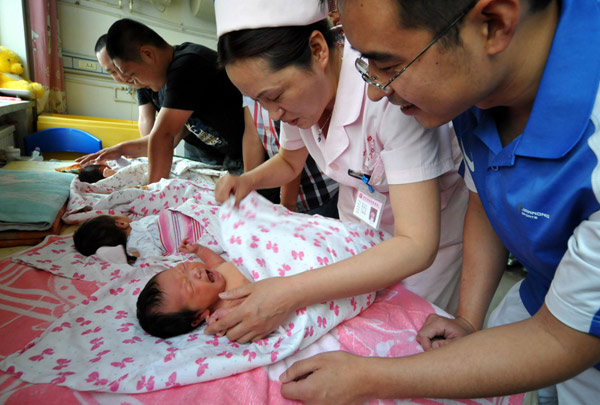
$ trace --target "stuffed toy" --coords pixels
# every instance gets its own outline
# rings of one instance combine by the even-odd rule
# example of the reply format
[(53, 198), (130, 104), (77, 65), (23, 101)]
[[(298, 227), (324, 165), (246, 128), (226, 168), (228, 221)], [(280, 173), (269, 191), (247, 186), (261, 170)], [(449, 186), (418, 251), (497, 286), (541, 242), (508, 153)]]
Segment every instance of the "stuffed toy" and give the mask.
[(0, 46), (0, 88), (23, 90), (31, 91), (36, 98), (41, 98), (44, 93), (44, 87), (39, 83), (30, 81), (23, 79), (20, 75), (23, 73), (24, 69), (21, 59), (15, 52), (3, 46)]

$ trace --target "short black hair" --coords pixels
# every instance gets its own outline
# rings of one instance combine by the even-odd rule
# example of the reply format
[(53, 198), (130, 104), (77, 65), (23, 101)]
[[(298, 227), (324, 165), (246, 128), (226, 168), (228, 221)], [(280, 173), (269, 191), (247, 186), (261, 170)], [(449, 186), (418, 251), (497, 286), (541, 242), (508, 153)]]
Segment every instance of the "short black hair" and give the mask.
[[(450, 2), (446, 0), (431, 0), (407, 1), (397, 0), (397, 4), (399, 8), (401, 26), (404, 28), (413, 29), (423, 28), (435, 35), (443, 30), (462, 12), (471, 4), (476, 2), (476, 0), (454, 0)], [(445, 35), (440, 40), (440, 44), (447, 47), (460, 44), (459, 28), (461, 23), (460, 21)]]
[(104, 179), (103, 170), (105, 166), (101, 165), (88, 165), (80, 170), (78, 177), (80, 181), (90, 183), (94, 183), (100, 180)]
[(95, 45), (95, 52), (96, 54), (103, 50), (106, 46), (107, 34), (102, 34), (98, 39)]
[(149, 27), (142, 23), (128, 18), (124, 18), (113, 23), (108, 31), (106, 41), (106, 47), (109, 57), (113, 60), (118, 58), (123, 61), (140, 61), (140, 56), (139, 47), (149, 45), (162, 49), (170, 45), (157, 33)]
[[(395, 0), (398, 9), (399, 17), (398, 23), (402, 28), (415, 29), (425, 29), (434, 34), (438, 34), (460, 14), (467, 6), (475, 0), (421, 0), (417, 1), (399, 0)], [(442, 45), (448, 47), (455, 46), (460, 44), (459, 28), (460, 22), (439, 40)], [(526, 0), (529, 4), (529, 11), (536, 12), (545, 9), (553, 0)], [(342, 4), (348, 0), (337, 0), (338, 4)], [(318, 0), (322, 2), (325, 0)]]
[(158, 309), (162, 305), (164, 294), (156, 279), (158, 274), (150, 279), (138, 297), (136, 307), (137, 309), (136, 314), (141, 327), (145, 331), (149, 334), (164, 339), (169, 338), (190, 332), (202, 324), (202, 322), (195, 326), (191, 326), (196, 318), (196, 311), (189, 310), (185, 309), (181, 311), (172, 313), (161, 313)]
[(86, 256), (93, 255), (100, 247), (107, 246), (116, 246), (121, 245), (126, 248), (127, 238), (125, 230), (117, 227), (115, 218), (107, 215), (102, 215), (86, 221), (79, 226), (73, 235), (73, 238), (76, 249), (82, 254)]
[(331, 50), (336, 40), (336, 35), (331, 31), (329, 22), (325, 19), (306, 26), (294, 26), (267, 28), (247, 29), (225, 33), (219, 37), (217, 48), (218, 52), (218, 61), (221, 66), (225, 66), (238, 60), (255, 57), (261, 57), (266, 59), (271, 69), (276, 71), (291, 66), (308, 69), (312, 59), (312, 55), (309, 43), (310, 36), (315, 30), (321, 32)]

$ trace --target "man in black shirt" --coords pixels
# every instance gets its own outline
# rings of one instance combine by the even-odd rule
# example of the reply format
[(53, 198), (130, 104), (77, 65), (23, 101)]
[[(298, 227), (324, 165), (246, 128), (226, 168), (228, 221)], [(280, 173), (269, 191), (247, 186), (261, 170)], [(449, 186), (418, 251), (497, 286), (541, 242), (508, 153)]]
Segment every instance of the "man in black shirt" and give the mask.
[[(136, 88), (139, 101), (141, 93), (150, 92), (153, 90), (140, 88), (136, 87), (132, 81), (125, 78), (111, 60), (106, 50), (106, 42), (107, 34), (104, 34), (99, 37), (95, 45), (95, 54), (97, 59), (103, 70), (107, 72), (116, 82), (125, 85)], [(143, 103), (138, 103), (139, 108), (138, 113), (138, 125), (140, 136), (146, 136), (151, 132), (156, 116), (156, 114), (160, 108), (153, 105), (147, 101)]]
[(142, 90), (138, 99), (141, 109), (150, 103), (159, 111), (148, 137), (122, 143), (81, 159), (82, 163), (95, 159), (114, 159), (123, 155), (132, 156), (149, 156), (149, 182), (155, 182), (168, 176), (172, 161), (172, 150), (183, 137), (201, 151), (200, 156), (208, 155), (227, 169), (234, 171), (241, 169), (244, 122), (241, 94), (229, 80), (224, 70), (218, 69), (215, 52), (201, 45), (186, 43), (174, 46), (170, 45), (154, 31), (145, 25), (130, 19), (122, 19), (112, 25), (107, 34), (106, 51), (124, 79)]

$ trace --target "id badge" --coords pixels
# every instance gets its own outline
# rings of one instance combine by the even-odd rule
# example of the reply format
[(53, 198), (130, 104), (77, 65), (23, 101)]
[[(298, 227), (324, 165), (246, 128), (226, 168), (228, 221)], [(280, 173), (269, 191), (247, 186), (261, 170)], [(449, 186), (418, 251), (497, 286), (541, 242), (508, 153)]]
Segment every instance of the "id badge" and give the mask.
[(373, 228), (378, 229), (386, 200), (386, 196), (376, 191), (373, 192), (369, 191), (366, 185), (363, 184), (359, 186), (357, 193), (356, 201), (353, 213), (354, 215)]

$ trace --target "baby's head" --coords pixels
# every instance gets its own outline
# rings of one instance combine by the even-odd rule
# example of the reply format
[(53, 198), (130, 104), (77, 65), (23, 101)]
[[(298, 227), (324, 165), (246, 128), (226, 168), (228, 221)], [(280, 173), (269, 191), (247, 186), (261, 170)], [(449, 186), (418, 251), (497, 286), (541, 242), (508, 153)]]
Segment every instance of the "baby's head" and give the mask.
[(84, 167), (80, 169), (79, 176), (79, 180), (84, 182), (91, 183), (95, 183), (107, 177), (109, 177), (115, 173), (108, 165), (104, 164), (92, 164)]
[(97, 217), (90, 219), (81, 224), (74, 234), (73, 238), (76, 249), (83, 255), (88, 256), (95, 254), (98, 248), (105, 246), (116, 246), (121, 245), (125, 247), (130, 230), (131, 219), (124, 216), (101, 215)]
[(137, 316), (141, 326), (147, 333), (164, 339), (190, 332), (204, 322), (214, 310), (220, 299), (218, 293), (225, 291), (226, 285), (225, 279), (219, 272), (208, 269), (202, 262), (184, 262), (170, 269), (164, 271), (151, 278), (138, 297), (137, 304)]

